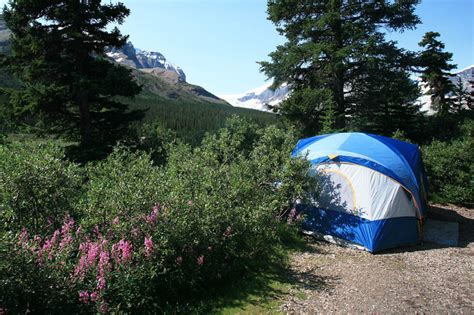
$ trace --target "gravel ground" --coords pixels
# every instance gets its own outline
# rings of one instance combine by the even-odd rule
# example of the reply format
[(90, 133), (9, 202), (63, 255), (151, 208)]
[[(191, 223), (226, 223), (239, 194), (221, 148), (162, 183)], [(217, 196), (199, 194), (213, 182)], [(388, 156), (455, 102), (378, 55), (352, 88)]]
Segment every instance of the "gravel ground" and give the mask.
[(289, 314), (338, 313), (372, 313), (383, 314), (387, 313), (474, 314), (474, 210), (465, 208), (440, 206), (433, 205), (430, 215), (433, 219), (455, 222), (459, 222), (459, 247), (448, 247), (427, 243), (421, 245), (396, 249), (374, 255), (364, 252), (312, 240), (308, 241), (308, 250), (293, 254), (291, 265), (291, 274), (297, 284), (286, 298), (280, 310)]

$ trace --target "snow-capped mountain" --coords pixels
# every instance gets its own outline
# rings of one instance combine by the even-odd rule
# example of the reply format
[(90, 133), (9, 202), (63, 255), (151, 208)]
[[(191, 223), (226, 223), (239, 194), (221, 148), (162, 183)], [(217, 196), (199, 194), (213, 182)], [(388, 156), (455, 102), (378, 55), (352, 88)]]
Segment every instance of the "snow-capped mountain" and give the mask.
[(456, 85), (457, 84), (459, 79), (460, 79), (463, 84), (463, 85), (467, 92), (472, 92), (474, 89), (474, 65), (465, 68), (459, 71), (451, 78), (452, 82)]
[[(286, 83), (274, 91), (270, 90), (271, 82), (263, 86), (238, 95), (221, 95), (220, 97), (225, 100), (233, 106), (268, 111), (266, 104), (274, 106), (280, 103), (288, 97), (291, 91)], [(461, 80), (467, 92), (472, 92), (474, 89), (474, 65), (472, 65), (455, 73), (450, 79), (456, 85), (459, 79)], [(426, 86), (418, 79), (420, 85), (421, 91), (424, 94), (417, 100), (421, 106), (421, 110), (425, 112), (429, 115), (434, 113), (434, 112), (431, 106), (431, 100), (430, 95), (425, 94), (428, 90)]]
[(233, 106), (266, 111), (270, 110), (266, 106), (267, 104), (272, 106), (277, 105), (287, 98), (290, 92), (288, 86), (285, 84), (275, 90), (274, 91), (270, 89), (271, 83), (268, 83), (258, 88), (251, 90), (239, 95), (225, 95), (219, 96), (225, 100)]
[(156, 69), (154, 70), (149, 70), (146, 72), (154, 72), (158, 71), (160, 73), (165, 72), (165, 77), (182, 82), (186, 82), (186, 76), (184, 72), (180, 67), (168, 62), (166, 58), (159, 52), (147, 51), (135, 48), (131, 42), (129, 42), (121, 48), (111, 48), (106, 53), (108, 57), (121, 64), (141, 70), (148, 69)]

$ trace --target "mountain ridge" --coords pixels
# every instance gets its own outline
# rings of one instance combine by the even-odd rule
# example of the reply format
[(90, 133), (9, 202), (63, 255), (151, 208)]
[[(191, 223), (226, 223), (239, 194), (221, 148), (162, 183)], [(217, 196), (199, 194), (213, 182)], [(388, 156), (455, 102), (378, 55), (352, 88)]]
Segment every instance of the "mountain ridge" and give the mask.
[[(161, 53), (136, 49), (130, 41), (124, 47), (118, 48), (109, 48), (105, 53), (106, 58), (130, 69), (137, 82), (143, 89), (141, 95), (147, 96), (152, 96), (167, 100), (176, 101), (185, 101), (193, 103), (210, 103), (227, 106), (231, 106), (226, 101), (221, 99), (200, 86), (191, 84), (186, 81), (186, 76), (183, 70), (179, 67), (169, 62)], [(2, 16), (0, 14), (0, 53), (8, 53), (10, 50), (10, 33)], [(0, 86), (16, 88), (20, 86), (20, 83), (3, 69), (0, 72)]]

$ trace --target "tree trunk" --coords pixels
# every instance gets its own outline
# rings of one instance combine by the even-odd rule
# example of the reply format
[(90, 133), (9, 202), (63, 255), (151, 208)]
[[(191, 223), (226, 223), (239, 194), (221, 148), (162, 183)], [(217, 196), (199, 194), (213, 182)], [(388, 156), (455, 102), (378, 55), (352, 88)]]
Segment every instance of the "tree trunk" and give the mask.
[(335, 85), (334, 98), (336, 105), (336, 129), (345, 129), (345, 112), (346, 106), (344, 96), (344, 69), (337, 69), (335, 75)]
[(344, 96), (344, 74), (345, 76), (344, 62), (343, 58), (339, 56), (340, 50), (344, 48), (343, 34), (342, 15), (341, 11), (342, 3), (340, 0), (335, 0), (333, 9), (339, 13), (339, 18), (335, 22), (333, 26), (333, 32), (336, 46), (336, 50), (332, 61), (333, 65), (333, 93), (334, 101), (336, 105), (336, 119), (335, 123), (337, 129), (345, 129), (345, 112), (346, 106)]
[(92, 141), (91, 128), (91, 124), (90, 109), (88, 100), (87, 93), (81, 90), (77, 98), (77, 103), (79, 107), (80, 117), (81, 142), (82, 145), (87, 145)]

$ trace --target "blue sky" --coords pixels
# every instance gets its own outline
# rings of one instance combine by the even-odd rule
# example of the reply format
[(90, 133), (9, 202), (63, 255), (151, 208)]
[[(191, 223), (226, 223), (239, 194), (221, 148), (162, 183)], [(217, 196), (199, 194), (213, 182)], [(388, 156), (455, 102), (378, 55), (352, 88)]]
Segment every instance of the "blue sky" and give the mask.
[[(266, 60), (268, 55), (279, 44), (284, 43), (284, 38), (280, 37), (271, 23), (266, 18), (266, 0), (122, 0), (131, 10), (131, 14), (125, 23), (120, 27), (123, 33), (130, 35), (130, 39), (136, 47), (147, 50), (159, 51), (172, 62), (183, 68), (189, 82), (200, 85), (217, 95), (241, 93), (264, 84), (267, 77), (260, 73), (257, 61)], [(441, 33), (441, 39), (446, 45), (446, 49), (454, 53), (453, 60), (460, 69), (474, 64), (474, 0), (423, 0), (417, 9), (417, 14), (423, 19), (417, 30), (389, 36), (399, 42), (399, 46), (414, 50), (418, 49), (417, 44), (426, 31), (436, 31)], [(0, 0), (3, 5), (8, 1)]]

